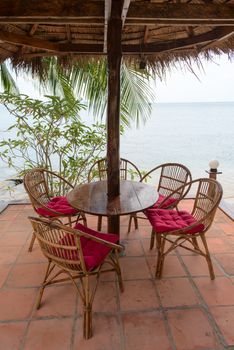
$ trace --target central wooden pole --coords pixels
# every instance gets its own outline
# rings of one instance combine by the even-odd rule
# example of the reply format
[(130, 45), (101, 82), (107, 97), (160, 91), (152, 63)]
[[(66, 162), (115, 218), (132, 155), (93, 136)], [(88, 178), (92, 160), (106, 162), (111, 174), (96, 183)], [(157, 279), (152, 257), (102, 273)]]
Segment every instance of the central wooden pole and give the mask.
[[(108, 200), (111, 201), (116, 199), (120, 194), (120, 156), (119, 152), (120, 146), (120, 71), (122, 54), (121, 45), (122, 19), (121, 21), (122, 1), (116, 0), (112, 0), (111, 13), (108, 23), (107, 38), (107, 50), (108, 72), (108, 95), (107, 118), (107, 160), (108, 168), (107, 172), (108, 194)], [(119, 216), (108, 217), (108, 232), (119, 234), (120, 223)]]

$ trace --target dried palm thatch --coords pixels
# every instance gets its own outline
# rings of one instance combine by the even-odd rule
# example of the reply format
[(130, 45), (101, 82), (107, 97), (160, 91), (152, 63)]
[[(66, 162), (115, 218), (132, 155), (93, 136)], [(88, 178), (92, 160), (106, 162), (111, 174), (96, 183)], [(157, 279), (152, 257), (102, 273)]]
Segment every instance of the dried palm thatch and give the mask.
[[(150, 66), (155, 71), (163, 71), (178, 61), (188, 64), (191, 58), (199, 61), (200, 57), (211, 58), (215, 54), (225, 53), (232, 57), (234, 49), (234, 0), (122, 0), (122, 53), (125, 61), (138, 65), (142, 61)], [(95, 59), (105, 56), (107, 51), (107, 33), (108, 21), (110, 16), (111, 0), (53, 0), (49, 1), (9, 0), (2, 0), (0, 4), (0, 62), (10, 59), (14, 68), (29, 69), (33, 72), (43, 74), (47, 68), (45, 57), (57, 56), (60, 66), (67, 69), (73, 64)]]

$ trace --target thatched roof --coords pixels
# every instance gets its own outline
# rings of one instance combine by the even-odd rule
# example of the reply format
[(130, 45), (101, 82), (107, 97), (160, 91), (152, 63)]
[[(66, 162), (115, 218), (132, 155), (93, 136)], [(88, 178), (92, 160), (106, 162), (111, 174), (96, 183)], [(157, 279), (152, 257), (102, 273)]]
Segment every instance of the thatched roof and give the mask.
[[(41, 0), (1, 0), (0, 5), (0, 62), (10, 58), (15, 67), (22, 65), (41, 65), (42, 57), (51, 56), (59, 56), (61, 64), (71, 63), (86, 57), (99, 57), (105, 55), (107, 50), (107, 33), (108, 21), (110, 14), (111, 0)], [(185, 59), (189, 57), (196, 57), (203, 52), (208, 57), (212, 52), (217, 53), (225, 52), (231, 54), (234, 50), (234, 0), (165, 0), (124, 0), (122, 11), (123, 28), (122, 33), (122, 52), (124, 57), (136, 61), (144, 60), (149, 62), (153, 65), (161, 64), (163, 66), (172, 60)]]

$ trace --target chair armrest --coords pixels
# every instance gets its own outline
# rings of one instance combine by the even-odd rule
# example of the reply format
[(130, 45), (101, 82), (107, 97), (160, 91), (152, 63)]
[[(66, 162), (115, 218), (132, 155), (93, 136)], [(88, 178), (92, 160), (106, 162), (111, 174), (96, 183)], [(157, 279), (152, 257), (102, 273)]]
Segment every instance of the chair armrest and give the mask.
[[(87, 233), (85, 233), (77, 229), (72, 229), (69, 228), (70, 233), (71, 231), (72, 230), (72, 233), (76, 235), (81, 236), (94, 241), (109, 247), (110, 248), (120, 250), (124, 250), (124, 247), (121, 245), (113, 243), (110, 242), (97, 237), (91, 235)], [(77, 232), (78, 230), (79, 232), (79, 233)]]
[(56, 221), (60, 221), (55, 219), (53, 220), (44, 218), (32, 217), (29, 216), (28, 219), (34, 221), (43, 222), (47, 224), (51, 227), (56, 229), (60, 229), (68, 233), (74, 234), (75, 235), (81, 237), (81, 236), (107, 246), (113, 249), (122, 250), (124, 250), (124, 247), (120, 245), (106, 241), (100, 238), (96, 237), (84, 232), (80, 231), (81, 230), (71, 228), (64, 225), (59, 222), (54, 222)]

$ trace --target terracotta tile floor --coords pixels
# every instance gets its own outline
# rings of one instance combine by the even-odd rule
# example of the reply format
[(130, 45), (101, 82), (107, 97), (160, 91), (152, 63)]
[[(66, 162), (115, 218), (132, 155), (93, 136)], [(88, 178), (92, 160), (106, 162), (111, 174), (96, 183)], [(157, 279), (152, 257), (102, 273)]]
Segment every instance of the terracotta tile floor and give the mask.
[[(40, 310), (35, 310), (34, 305), (38, 289), (43, 276), (46, 261), (36, 243), (31, 254), (27, 250), (31, 236), (31, 229), (27, 216), (34, 213), (29, 205), (10, 205), (0, 216), (0, 350), (26, 349), (41, 350), (155, 350), (195, 350), (234, 349), (234, 223), (219, 210), (213, 226), (207, 234), (216, 274), (214, 282), (210, 280), (206, 263), (203, 258), (181, 249), (167, 257), (162, 280), (154, 280), (156, 258), (155, 251), (149, 252), (150, 227), (146, 220), (140, 220), (140, 229), (127, 234), (128, 217), (121, 218), (121, 238), (126, 247), (125, 256), (120, 259), (125, 285), (125, 292), (120, 294), (112, 274), (107, 274), (103, 276), (99, 286), (93, 308), (93, 338), (87, 341), (82, 339), (82, 306), (79, 298), (70, 284), (57, 285), (47, 289)], [(90, 227), (96, 227), (96, 218), (90, 216), (87, 221)]]

